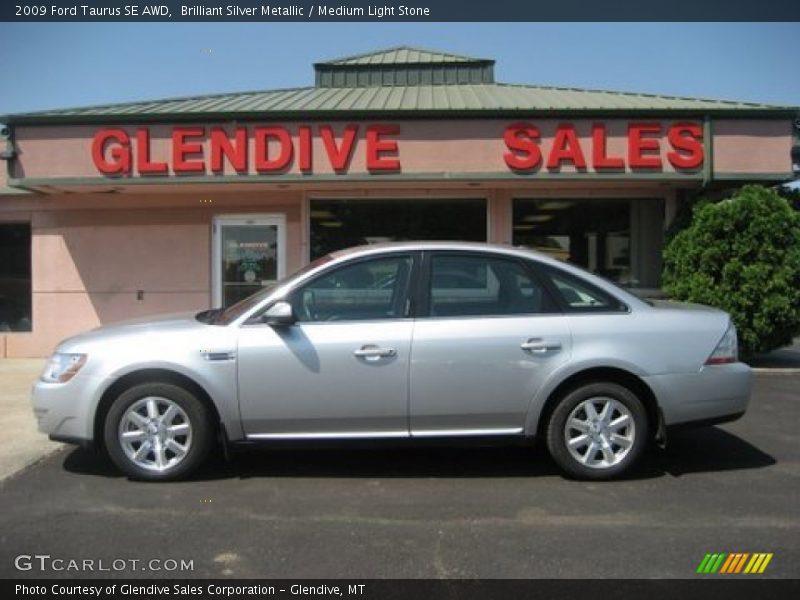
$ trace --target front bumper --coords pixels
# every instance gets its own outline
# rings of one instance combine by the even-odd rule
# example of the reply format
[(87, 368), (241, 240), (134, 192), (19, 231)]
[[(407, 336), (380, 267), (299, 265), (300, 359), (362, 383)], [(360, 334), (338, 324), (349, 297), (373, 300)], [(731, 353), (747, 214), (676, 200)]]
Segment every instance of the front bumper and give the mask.
[(46, 383), (38, 380), (33, 386), (31, 400), (39, 431), (49, 435), (50, 439), (87, 446), (91, 446), (93, 441), (93, 413), (90, 409), (91, 403), (86, 386), (82, 384), (83, 379), (80, 374), (67, 383)]
[(681, 424), (722, 422), (736, 419), (745, 413), (751, 394), (753, 381), (751, 368), (741, 362), (721, 365), (706, 365), (697, 373), (678, 373), (649, 376), (643, 378), (655, 394), (664, 417), (664, 424), (669, 427)]

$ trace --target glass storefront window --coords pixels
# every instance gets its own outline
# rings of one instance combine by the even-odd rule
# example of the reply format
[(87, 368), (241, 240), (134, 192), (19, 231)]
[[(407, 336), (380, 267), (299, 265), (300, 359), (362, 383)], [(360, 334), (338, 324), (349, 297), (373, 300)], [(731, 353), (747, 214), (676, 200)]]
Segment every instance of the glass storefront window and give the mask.
[(418, 240), (473, 241), (485, 242), (487, 233), (486, 201), (482, 199), (421, 199), (388, 199), (384, 200), (312, 200), (310, 206), (311, 259), (348, 247), (380, 242)]
[(31, 248), (31, 229), (29, 223), (0, 223), (0, 333), (12, 331), (32, 331)]
[(657, 288), (660, 281), (660, 255), (663, 221), (663, 201), (651, 199), (601, 199), (550, 198), (546, 199), (515, 199), (513, 207), (513, 243), (540, 251), (562, 260), (574, 263), (627, 287), (638, 288)]

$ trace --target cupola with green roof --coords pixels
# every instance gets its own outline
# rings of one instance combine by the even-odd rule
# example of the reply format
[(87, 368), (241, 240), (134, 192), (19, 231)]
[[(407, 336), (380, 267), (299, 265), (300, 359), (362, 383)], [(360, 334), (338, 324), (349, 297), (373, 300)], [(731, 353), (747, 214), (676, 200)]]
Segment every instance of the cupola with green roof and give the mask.
[(315, 64), (316, 87), (328, 88), (394, 86), (480, 84), (494, 84), (494, 60), (426, 50), (404, 46), (400, 46), (379, 51), (349, 56)]

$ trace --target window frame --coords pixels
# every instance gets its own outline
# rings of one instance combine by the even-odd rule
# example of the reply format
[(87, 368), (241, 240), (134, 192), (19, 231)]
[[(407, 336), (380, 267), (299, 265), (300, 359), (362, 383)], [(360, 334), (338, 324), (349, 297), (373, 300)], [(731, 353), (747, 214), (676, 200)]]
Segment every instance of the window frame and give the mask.
[[(416, 310), (412, 313), (416, 319), (486, 319), (532, 317), (563, 316), (564, 312), (562, 305), (554, 296), (548, 281), (530, 264), (532, 261), (517, 256), (499, 253), (464, 250), (446, 250), (427, 250), (422, 252), (422, 257), (415, 295), (412, 305)], [(542, 292), (553, 306), (553, 310), (545, 312), (528, 312), (505, 314), (464, 315), (444, 316), (430, 315), (430, 307), (432, 268), (433, 258), (440, 256), (483, 259), (488, 261), (497, 260), (515, 263), (535, 282), (542, 288)]]

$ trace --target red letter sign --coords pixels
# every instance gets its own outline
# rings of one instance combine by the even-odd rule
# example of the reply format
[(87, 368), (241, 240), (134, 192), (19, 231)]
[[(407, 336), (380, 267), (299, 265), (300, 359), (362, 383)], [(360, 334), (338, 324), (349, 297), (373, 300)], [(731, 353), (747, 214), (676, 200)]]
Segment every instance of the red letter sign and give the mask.
[(210, 171), (217, 173), (224, 171), (223, 162), (223, 157), (226, 158), (233, 168), (238, 173), (247, 173), (247, 152), (248, 148), (247, 131), (243, 126), (236, 129), (235, 138), (235, 144), (231, 142), (226, 131), (222, 128), (212, 128), (210, 137), (211, 143), (211, 154)]
[(560, 124), (557, 129), (550, 154), (547, 163), (547, 168), (552, 170), (560, 168), (561, 162), (565, 161), (572, 162), (578, 170), (586, 170), (586, 162), (573, 124)]
[(677, 169), (696, 169), (702, 165), (704, 158), (704, 150), (702, 142), (702, 130), (699, 125), (692, 123), (676, 123), (671, 126), (668, 132), (668, 139), (674, 150), (667, 153), (667, 158), (671, 165)]
[(311, 127), (307, 126), (301, 126), (299, 129), (299, 157), (298, 164), (299, 170), (304, 173), (308, 173), (312, 171), (313, 162), (312, 157), (312, 145), (313, 143)]
[[(281, 127), (271, 127), (267, 128), (257, 128), (255, 131), (255, 167), (257, 171), (262, 172), (278, 171), (282, 170), (288, 166), (293, 156), (293, 147), (291, 137), (285, 128)], [(269, 138), (275, 138), (281, 146), (281, 151), (277, 158), (269, 160)]]
[(173, 145), (173, 170), (175, 173), (190, 172), (201, 172), (205, 171), (205, 165), (203, 160), (186, 160), (187, 154), (195, 154), (202, 153), (203, 149), (202, 144), (198, 142), (188, 143), (185, 138), (191, 138), (202, 137), (204, 134), (204, 128), (199, 127), (195, 128), (175, 128), (172, 135)]
[(343, 136), (341, 146), (337, 147), (332, 126), (324, 125), (320, 127), (320, 134), (324, 143), (332, 168), (338, 173), (346, 171), (348, 167), (352, 154), (358, 130), (358, 125), (346, 125)]
[(150, 131), (146, 128), (137, 129), (136, 136), (137, 169), (140, 174), (166, 174), (168, 171), (168, 164), (165, 162), (151, 162), (150, 157)]
[[(92, 145), (92, 155), (93, 161), (97, 169), (102, 173), (107, 175), (120, 174), (129, 174), (131, 169), (131, 164), (130, 141), (128, 134), (122, 129), (102, 129), (95, 134)], [(105, 153), (106, 144), (113, 141), (116, 145), (112, 147), (110, 153), (111, 161), (106, 160)]]
[(593, 139), (592, 156), (593, 167), (596, 169), (625, 169), (624, 159), (621, 157), (611, 157), (607, 155), (607, 132), (605, 124), (601, 123), (595, 123), (592, 127), (592, 135)]
[(525, 171), (537, 168), (541, 162), (542, 157), (537, 141), (540, 137), (540, 132), (535, 126), (529, 123), (515, 123), (508, 126), (504, 133), (504, 141), (510, 152), (505, 153), (503, 157), (508, 167), (515, 170)]
[(367, 142), (366, 155), (366, 166), (369, 171), (400, 171), (400, 161), (395, 158), (389, 158), (380, 156), (385, 153), (390, 153), (396, 156), (398, 152), (397, 140), (382, 140), (380, 136), (389, 135), (398, 135), (400, 131), (399, 127), (395, 125), (371, 125), (367, 127), (366, 142)]
[[(660, 136), (661, 132), (661, 125), (657, 123), (631, 123), (628, 128), (628, 144), (629, 164), (632, 169), (658, 169), (662, 167), (662, 161), (658, 152), (660, 152), (660, 144), (658, 139), (642, 137), (646, 135)], [(652, 155), (653, 151), (657, 155)], [(645, 152), (649, 152), (646, 156)]]

